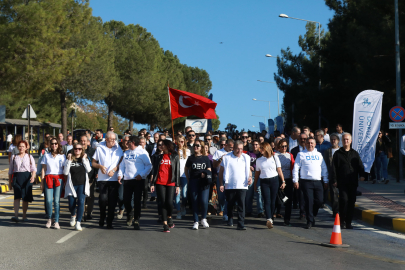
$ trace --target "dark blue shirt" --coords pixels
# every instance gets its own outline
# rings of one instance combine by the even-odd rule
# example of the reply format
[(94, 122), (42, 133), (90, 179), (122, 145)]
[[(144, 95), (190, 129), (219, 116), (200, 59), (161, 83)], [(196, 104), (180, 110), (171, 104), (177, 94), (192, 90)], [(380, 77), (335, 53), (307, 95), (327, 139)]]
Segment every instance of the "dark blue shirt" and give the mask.
[(331, 143), (327, 141), (323, 141), (323, 143), (321, 144), (317, 143), (315, 148), (316, 148), (318, 152), (319, 152), (323, 155), (325, 150), (330, 149), (328, 148), (332, 148), (332, 144)]

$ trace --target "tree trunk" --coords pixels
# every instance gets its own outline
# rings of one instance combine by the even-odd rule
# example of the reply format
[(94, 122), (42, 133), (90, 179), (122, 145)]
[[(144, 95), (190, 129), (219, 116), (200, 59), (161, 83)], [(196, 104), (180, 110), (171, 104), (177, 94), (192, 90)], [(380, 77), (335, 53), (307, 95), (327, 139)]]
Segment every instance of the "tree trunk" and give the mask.
[(108, 103), (107, 102), (108, 108), (108, 123), (107, 128), (111, 127), (113, 126), (113, 122), (114, 110), (113, 101), (110, 99)]
[(133, 126), (134, 122), (131, 118), (131, 120), (129, 120), (129, 129), (132, 135), (133, 130)]
[(64, 139), (65, 140), (66, 140), (67, 134), (67, 116), (66, 97), (66, 93), (63, 89), (59, 89), (60, 96), (61, 110), (61, 127), (62, 125), (61, 132), (63, 133)]

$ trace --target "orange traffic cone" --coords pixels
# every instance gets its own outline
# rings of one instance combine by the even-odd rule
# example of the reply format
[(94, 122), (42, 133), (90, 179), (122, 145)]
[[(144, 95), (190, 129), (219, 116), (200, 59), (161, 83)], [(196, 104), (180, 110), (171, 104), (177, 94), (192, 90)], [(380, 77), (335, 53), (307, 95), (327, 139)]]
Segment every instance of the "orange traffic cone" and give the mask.
[(336, 214), (334, 225), (331, 238), (330, 241), (330, 243), (322, 243), (323, 246), (334, 247), (349, 247), (349, 245), (343, 244), (342, 243), (341, 231), (340, 224), (340, 219), (339, 214)]

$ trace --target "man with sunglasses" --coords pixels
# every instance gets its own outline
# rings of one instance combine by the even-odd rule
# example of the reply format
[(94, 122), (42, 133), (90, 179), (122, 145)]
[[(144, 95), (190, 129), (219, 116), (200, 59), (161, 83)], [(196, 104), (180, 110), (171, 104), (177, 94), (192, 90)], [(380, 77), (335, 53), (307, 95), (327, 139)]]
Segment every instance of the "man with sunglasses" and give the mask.
[(243, 143), (243, 149), (244, 153), (246, 153), (250, 151), (253, 151), (253, 147), (252, 144), (248, 143), (248, 137), (249, 137), (247, 132), (242, 132), (241, 138)]
[[(293, 201), (294, 209), (296, 209), (298, 203), (299, 203), (300, 213), (300, 219), (302, 219), (306, 216), (304, 216), (305, 210), (305, 203), (302, 191), (301, 189), (295, 189), (294, 192), (294, 196)], [(293, 155), (294, 159), (295, 160), (299, 152), (301, 152), (305, 150), (305, 143), (308, 137), (306, 133), (301, 133), (298, 138), (298, 146), (294, 147), (291, 151), (290, 153)]]
[[(232, 152), (233, 150), (234, 144), (234, 140), (230, 139), (229, 139), (225, 141), (221, 141), (225, 138), (221, 138), (221, 140), (220, 144), (224, 146), (220, 150), (216, 151), (213, 157), (213, 167), (217, 169), (217, 173), (219, 173), (220, 167), (220, 165), (222, 161), (223, 156)], [(228, 221), (227, 210), (227, 206), (224, 192), (220, 190), (220, 185), (219, 178), (217, 178), (217, 188), (218, 200), (220, 208), (219, 216), (223, 216), (223, 221)]]
[(194, 148), (193, 146), (195, 142), (196, 138), (196, 134), (193, 130), (189, 130), (187, 133), (187, 146), (188, 148), (191, 152), (191, 154), (194, 154)]
[(205, 135), (205, 142), (207, 146), (208, 144), (209, 150), (209, 154), (214, 155), (217, 150), (217, 147), (216, 149), (215, 145), (212, 140), (212, 136), (210, 135)]
[[(143, 148), (140, 144), (140, 139), (136, 136), (130, 136), (128, 143), (128, 149), (123, 156), (123, 160), (119, 166), (118, 179), (119, 184), (124, 185), (124, 203), (127, 214), (127, 224), (129, 227), (134, 219), (134, 230), (140, 230), (139, 221), (141, 213), (141, 200), (142, 192), (144, 189), (147, 175), (151, 172), (152, 166), (148, 153)], [(132, 207), (132, 195), (134, 198), (134, 202)], [(122, 184), (122, 179), (124, 180)]]

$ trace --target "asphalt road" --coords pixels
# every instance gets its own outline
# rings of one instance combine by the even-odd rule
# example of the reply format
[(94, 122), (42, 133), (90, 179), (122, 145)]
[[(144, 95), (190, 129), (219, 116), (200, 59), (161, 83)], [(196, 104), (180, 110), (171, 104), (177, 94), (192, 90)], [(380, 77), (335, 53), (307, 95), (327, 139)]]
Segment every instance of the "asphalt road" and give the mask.
[(333, 218), (328, 210), (321, 210), (316, 220), (318, 225), (309, 230), (302, 228), (305, 222), (297, 219), (299, 213), (293, 212), (292, 227), (284, 227), (281, 220), (275, 220), (275, 227), (270, 230), (265, 227), (265, 219), (250, 218), (246, 220), (247, 231), (237, 231), (235, 227), (226, 227), (220, 218), (209, 218), (210, 228), (196, 231), (192, 230), (192, 217), (189, 213), (184, 220), (175, 220), (175, 226), (170, 233), (162, 233), (162, 225), (157, 223), (156, 202), (148, 202), (148, 210), (143, 210), (140, 232), (126, 226), (125, 219), (114, 221), (114, 230), (98, 228), (98, 207), (93, 214), (96, 219), (83, 223), (83, 232), (77, 232), (68, 226), (70, 216), (67, 210), (67, 201), (62, 199), (61, 230), (46, 229), (43, 208), (43, 201), (36, 189), (34, 204), (30, 206), (28, 217), (30, 222), (15, 224), (10, 221), (12, 214), (12, 197), (0, 199), (0, 233), (2, 246), (0, 256), (0, 269), (270, 269), (405, 269), (405, 236), (358, 223), (355, 230), (342, 230), (343, 242), (351, 246), (347, 249), (337, 249), (322, 247), (320, 243), (329, 242), (333, 225)]

